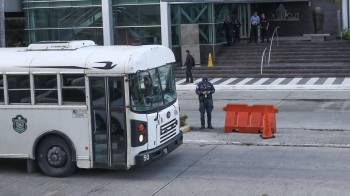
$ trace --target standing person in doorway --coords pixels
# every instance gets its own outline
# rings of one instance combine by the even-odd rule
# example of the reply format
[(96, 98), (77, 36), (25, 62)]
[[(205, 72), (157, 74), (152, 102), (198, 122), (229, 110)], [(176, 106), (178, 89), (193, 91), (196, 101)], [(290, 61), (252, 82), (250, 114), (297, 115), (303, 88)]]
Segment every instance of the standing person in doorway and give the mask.
[(240, 33), (241, 23), (240, 21), (236, 16), (233, 22), (234, 30), (234, 43), (239, 43), (240, 41)]
[(255, 43), (257, 43), (258, 39), (258, 27), (260, 24), (260, 17), (259, 17), (257, 12), (254, 12), (254, 14), (255, 15), (251, 16), (250, 23), (250, 38), (249, 43), (250, 43), (254, 40)]
[(223, 26), (226, 39), (227, 45), (227, 46), (231, 46), (232, 38), (232, 36), (233, 24), (231, 19), (230, 16), (226, 16), (224, 22)]
[(193, 56), (191, 55), (189, 50), (186, 50), (186, 56), (187, 54), (185, 63), (186, 69), (186, 83), (193, 83), (192, 69), (195, 65), (195, 61)]
[(269, 37), (268, 33), (269, 29), (269, 22), (265, 14), (263, 12), (261, 15), (261, 23), (260, 21), (261, 27), (261, 43), (264, 43), (265, 40), (265, 38), (268, 43), (269, 41)]
[(205, 111), (207, 114), (207, 121), (208, 129), (213, 129), (211, 121), (211, 114), (214, 107), (213, 105), (213, 101), (212, 94), (216, 93), (215, 92), (215, 89), (213, 85), (213, 84), (208, 81), (208, 78), (204, 77), (200, 83), (198, 83), (196, 90), (196, 94), (198, 95), (199, 99), (199, 106), (201, 125), (201, 129), (205, 129)]

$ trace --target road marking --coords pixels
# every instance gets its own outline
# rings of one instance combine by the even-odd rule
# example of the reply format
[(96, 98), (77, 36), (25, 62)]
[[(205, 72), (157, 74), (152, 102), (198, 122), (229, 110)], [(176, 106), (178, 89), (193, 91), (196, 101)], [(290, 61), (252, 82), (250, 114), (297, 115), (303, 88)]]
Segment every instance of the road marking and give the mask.
[(315, 85), (316, 81), (320, 80), (318, 79), (320, 78), (312, 78), (304, 85)]
[(183, 79), (176, 82), (177, 86), (178, 85), (183, 83), (187, 80), (185, 79)]
[(221, 79), (213, 83), (213, 85), (220, 85), (221, 84), (222, 86), (222, 82), (226, 81), (228, 79), (226, 78), (219, 78)]
[(230, 83), (228, 84), (231, 85), (235, 85), (244, 80), (244, 78), (237, 78), (237, 79), (233, 81)]
[(300, 85), (304, 85), (312, 78), (303, 78), (296, 84)]
[(198, 84), (201, 80), (202, 82), (202, 78), (200, 78), (196, 80), (193, 82), (196, 84)]
[(215, 78), (209, 81), (213, 84), (214, 83), (215, 83), (221, 79), (222, 78)]
[(254, 78), (245, 78), (245, 79), (235, 85), (246, 85), (246, 83), (252, 79)]
[(248, 85), (252, 85), (259, 81), (260, 80), (262, 79), (260, 78), (254, 78), (252, 79), (245, 84)]
[(279, 78), (268, 78), (268, 80), (267, 80), (263, 83), (261, 84), (263, 85), (267, 85), (271, 84)]
[(279, 84), (287, 78), (278, 78), (278, 79), (271, 83), (270, 85), (281, 85)]
[[(211, 78), (210, 81), (214, 84), (216, 89), (221, 90), (304, 90), (302, 89), (309, 90), (350, 90), (350, 77), (333, 77), (329, 78), (317, 77), (309, 78), (307, 77), (303, 78), (297, 77), (299, 78)], [(184, 83), (186, 79), (176, 79), (177, 89), (180, 90), (192, 90), (196, 88), (196, 84), (202, 80), (201, 78), (195, 80), (195, 82), (190, 84)]]
[(320, 78), (316, 81), (315, 85), (323, 85), (326, 81), (328, 78)]
[(325, 81), (324, 85), (332, 85), (336, 79), (337, 78), (329, 78)]
[(222, 85), (227, 85), (233, 81), (237, 79), (238, 78), (231, 78), (229, 79), (228, 79), (225, 81), (220, 84)]
[(343, 81), (343, 85), (350, 85), (350, 78), (345, 78), (344, 83)]
[(287, 78), (285, 79), (281, 82), (278, 84), (282, 85), (286, 85), (290, 83), (294, 78)]
[(302, 78), (295, 78), (289, 82), (288, 85), (297, 85), (300, 80), (301, 82)]
[(340, 85), (344, 82), (345, 78), (343, 77), (339, 78), (335, 78), (337, 79), (333, 82), (333, 85)]
[(254, 84), (255, 85), (261, 85), (267, 81), (268, 80), (270, 79), (268, 78), (261, 78), (259, 81)]

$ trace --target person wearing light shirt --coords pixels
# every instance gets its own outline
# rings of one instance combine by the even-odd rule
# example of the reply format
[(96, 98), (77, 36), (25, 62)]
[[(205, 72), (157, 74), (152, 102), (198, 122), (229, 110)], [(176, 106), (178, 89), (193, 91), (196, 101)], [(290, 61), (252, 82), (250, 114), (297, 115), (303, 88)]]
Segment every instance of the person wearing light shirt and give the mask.
[(255, 43), (257, 43), (258, 39), (258, 27), (260, 24), (260, 17), (259, 17), (257, 12), (254, 12), (254, 14), (255, 15), (251, 16), (250, 23), (250, 38), (249, 43), (250, 43), (254, 40)]

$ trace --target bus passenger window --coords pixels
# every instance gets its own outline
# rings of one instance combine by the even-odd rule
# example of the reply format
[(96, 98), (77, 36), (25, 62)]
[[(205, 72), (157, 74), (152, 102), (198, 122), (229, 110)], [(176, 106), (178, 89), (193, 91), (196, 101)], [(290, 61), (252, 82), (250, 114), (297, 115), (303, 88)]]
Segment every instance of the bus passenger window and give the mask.
[(4, 92), (3, 79), (3, 75), (0, 75), (0, 104), (4, 104)]
[(30, 82), (29, 75), (7, 75), (8, 89), (9, 103), (12, 104), (27, 104), (31, 103), (30, 88)]
[(57, 80), (57, 76), (55, 75), (35, 75), (34, 78), (35, 98), (35, 103), (42, 104), (58, 104), (58, 99)]
[(62, 75), (62, 96), (63, 104), (83, 104), (86, 102), (85, 89), (85, 79), (84, 75), (80, 74), (66, 74)]

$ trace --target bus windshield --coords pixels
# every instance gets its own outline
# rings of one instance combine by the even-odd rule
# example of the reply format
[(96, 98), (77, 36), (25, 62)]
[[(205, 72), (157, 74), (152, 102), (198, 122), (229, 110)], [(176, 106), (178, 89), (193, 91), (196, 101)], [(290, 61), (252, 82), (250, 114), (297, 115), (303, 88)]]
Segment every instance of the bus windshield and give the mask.
[(133, 111), (140, 112), (147, 112), (157, 110), (157, 109), (166, 107), (175, 101), (177, 97), (176, 93), (175, 70), (175, 64), (169, 64), (164, 66), (152, 69), (145, 71), (141, 71), (136, 74), (130, 74), (130, 95), (131, 107)]

